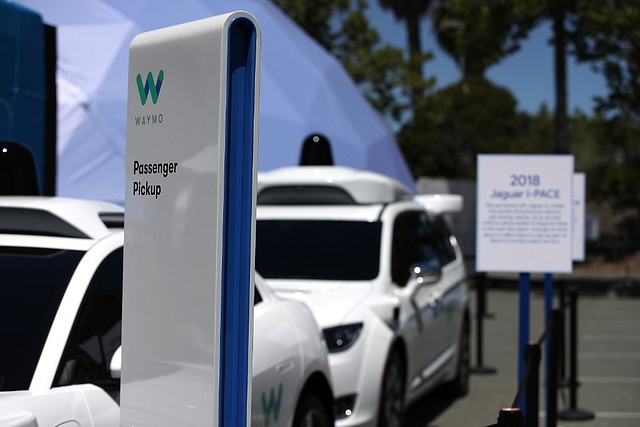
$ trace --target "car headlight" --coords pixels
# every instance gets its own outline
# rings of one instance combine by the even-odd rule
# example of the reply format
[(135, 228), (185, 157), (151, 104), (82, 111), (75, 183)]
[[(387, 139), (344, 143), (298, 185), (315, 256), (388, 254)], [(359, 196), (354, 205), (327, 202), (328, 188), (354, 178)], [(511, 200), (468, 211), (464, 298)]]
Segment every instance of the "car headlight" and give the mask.
[(357, 323), (355, 324), (343, 325), (335, 327), (327, 328), (323, 330), (329, 352), (332, 353), (344, 351), (353, 345), (361, 333), (363, 327), (363, 323)]

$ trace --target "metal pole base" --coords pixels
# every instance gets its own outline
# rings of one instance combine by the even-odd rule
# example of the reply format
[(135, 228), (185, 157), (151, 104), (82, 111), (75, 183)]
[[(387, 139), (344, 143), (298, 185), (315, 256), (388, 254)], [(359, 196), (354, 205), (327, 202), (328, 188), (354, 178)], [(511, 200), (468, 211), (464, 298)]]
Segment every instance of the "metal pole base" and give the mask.
[(497, 369), (492, 367), (484, 366), (476, 366), (470, 368), (470, 372), (474, 374), (481, 374), (486, 375), (495, 374), (497, 373)]
[(574, 420), (578, 421), (585, 420), (590, 420), (595, 418), (595, 414), (591, 411), (580, 409), (567, 409), (569, 410), (559, 411), (557, 417), (558, 419), (569, 420)]

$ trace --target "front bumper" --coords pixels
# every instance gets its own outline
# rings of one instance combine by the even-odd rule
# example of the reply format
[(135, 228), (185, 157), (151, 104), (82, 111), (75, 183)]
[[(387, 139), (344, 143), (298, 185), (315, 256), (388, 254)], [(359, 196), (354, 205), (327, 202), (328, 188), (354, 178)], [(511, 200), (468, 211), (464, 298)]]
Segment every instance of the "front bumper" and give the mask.
[(360, 338), (351, 348), (342, 352), (329, 354), (329, 361), (334, 389), (336, 410), (342, 412), (335, 420), (335, 427), (376, 427), (382, 379), (387, 356), (394, 337), (393, 332), (382, 322), (377, 318), (372, 316), (364, 325)]

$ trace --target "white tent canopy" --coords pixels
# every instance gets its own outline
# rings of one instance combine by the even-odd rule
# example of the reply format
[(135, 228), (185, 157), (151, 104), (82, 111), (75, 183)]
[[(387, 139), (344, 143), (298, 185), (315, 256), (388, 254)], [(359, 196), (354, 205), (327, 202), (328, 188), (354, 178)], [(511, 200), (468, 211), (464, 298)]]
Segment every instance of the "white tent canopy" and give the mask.
[(378, 114), (366, 101), (338, 62), (268, 0), (17, 0), (20, 4), (41, 14), (46, 23), (57, 27), (58, 41), (58, 161), (57, 194), (63, 196), (99, 199), (124, 204), (127, 76), (129, 45), (134, 36), (142, 32), (237, 10), (247, 10), (256, 17), (262, 29), (262, 58), (260, 106), (258, 167), (261, 171), (298, 164), (303, 140), (312, 133), (321, 133), (330, 140), (335, 164), (374, 171), (394, 177), (415, 190), (415, 184), (393, 136)]

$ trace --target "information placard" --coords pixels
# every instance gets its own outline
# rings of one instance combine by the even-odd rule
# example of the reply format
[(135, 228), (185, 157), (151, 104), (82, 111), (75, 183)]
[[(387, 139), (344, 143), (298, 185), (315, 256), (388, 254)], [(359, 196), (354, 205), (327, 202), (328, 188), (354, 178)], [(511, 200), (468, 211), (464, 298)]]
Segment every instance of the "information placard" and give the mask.
[(516, 272), (567, 273), (572, 271), (572, 233), (573, 179), (574, 157), (569, 155), (478, 155), (476, 270), (484, 272)]

